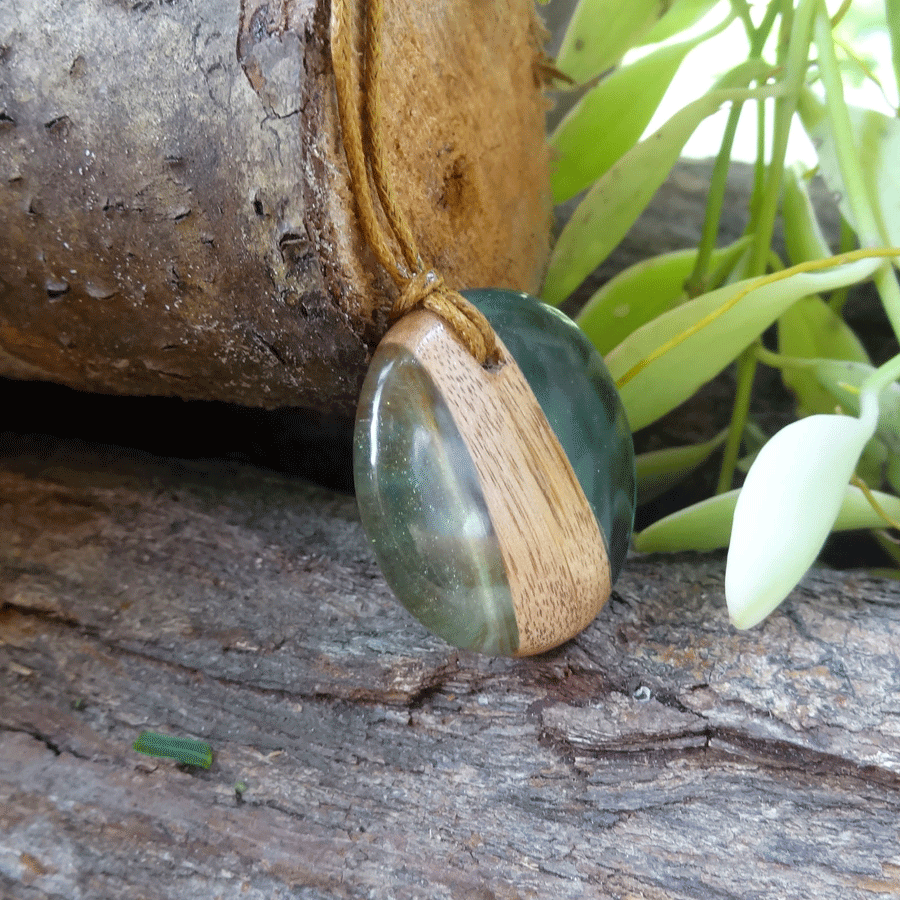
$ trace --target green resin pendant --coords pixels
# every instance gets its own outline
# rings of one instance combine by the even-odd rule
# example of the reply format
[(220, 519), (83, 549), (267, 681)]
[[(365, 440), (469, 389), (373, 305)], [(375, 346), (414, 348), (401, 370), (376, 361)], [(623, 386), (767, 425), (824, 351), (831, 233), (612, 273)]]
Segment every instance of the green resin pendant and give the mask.
[(387, 333), (374, 354), (360, 397), (355, 431), (354, 474), (360, 515), (385, 578), (404, 606), (430, 630), (457, 647), (498, 655), (529, 655), (555, 647), (584, 629), (606, 601), (626, 555), (635, 507), (634, 455), (630, 431), (615, 387), (598, 352), (574, 323), (558, 311), (525, 294), (493, 289), (463, 292), (485, 315), (499, 338), (503, 360), (498, 367), (481, 368), (442, 320), (426, 310), (408, 314)]

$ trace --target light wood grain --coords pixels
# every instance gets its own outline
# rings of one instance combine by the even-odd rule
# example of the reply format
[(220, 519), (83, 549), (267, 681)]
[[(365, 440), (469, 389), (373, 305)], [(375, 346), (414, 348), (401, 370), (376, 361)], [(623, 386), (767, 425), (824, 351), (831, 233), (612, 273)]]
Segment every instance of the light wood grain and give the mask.
[(520, 639), (517, 656), (533, 655), (557, 646), (574, 636), (593, 620), (611, 593), (610, 569), (605, 540), (578, 479), (523, 374), (500, 341), (504, 364), (491, 370), (480, 366), (439, 317), (421, 310), (407, 316), (387, 334), (384, 342), (403, 346), (418, 359), (445, 400), (472, 457), (501, 550), (514, 603)]

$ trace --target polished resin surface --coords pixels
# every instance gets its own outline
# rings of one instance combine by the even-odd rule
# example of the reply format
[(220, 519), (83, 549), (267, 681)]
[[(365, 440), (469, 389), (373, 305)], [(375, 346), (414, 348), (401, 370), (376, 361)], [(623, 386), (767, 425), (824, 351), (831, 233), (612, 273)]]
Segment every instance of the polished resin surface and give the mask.
[(526, 294), (496, 289), (463, 291), (463, 295), (482, 311), (522, 371), (565, 452), (590, 503), (607, 543), (612, 581), (616, 580), (626, 556), (633, 524), (636, 496), (636, 479), (632, 437), (619, 396), (601, 356), (581, 330), (566, 315)]
[[(386, 580), (405, 607), (428, 628), (453, 645), (495, 655), (512, 655), (520, 651), (520, 635), (502, 553), (471, 454), (433, 376), (411, 350), (400, 341), (384, 341), (375, 353), (362, 389), (357, 415), (354, 452), (355, 483), (361, 519)], [(593, 511), (606, 544), (612, 581), (617, 577), (627, 552), (635, 506), (635, 474), (631, 435), (616, 391), (601, 357), (574, 323), (562, 314), (528, 296), (507, 290), (465, 291), (465, 295), (483, 311), (517, 363), (568, 458)]]
[(408, 350), (394, 344), (382, 344), (373, 357), (361, 394), (356, 421), (354, 455), (355, 488), (362, 522), (385, 578), (405, 607), (428, 628), (454, 646), (496, 655), (513, 655), (519, 647), (519, 638), (511, 596), (498, 543), (477, 478), (474, 463), (454, 421), (430, 376)]

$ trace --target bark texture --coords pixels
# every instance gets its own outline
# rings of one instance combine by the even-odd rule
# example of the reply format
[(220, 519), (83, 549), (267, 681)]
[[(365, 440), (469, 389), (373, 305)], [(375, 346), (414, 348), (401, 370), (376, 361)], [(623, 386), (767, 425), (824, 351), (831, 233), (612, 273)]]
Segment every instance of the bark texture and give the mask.
[[(0, 478), (0, 894), (13, 900), (45, 898), (557, 898), (874, 898), (900, 895), (900, 658), (900, 592), (897, 585), (860, 575), (815, 571), (760, 629), (737, 634), (726, 621), (720, 557), (632, 559), (600, 617), (575, 641), (554, 653), (521, 662), (457, 654), (423, 632), (391, 598), (361, 534), (353, 499), (246, 466), (154, 459), (110, 448), (18, 438), (5, 443)], [(211, 770), (191, 770), (133, 753), (131, 743), (143, 728), (207, 739), (216, 753)]]
[[(0, 6), (0, 376), (53, 380), (81, 389), (128, 394), (166, 394), (263, 406), (301, 406), (340, 413), (352, 409), (371, 346), (382, 333), (393, 287), (380, 275), (359, 234), (337, 127), (328, 39), (329, 0), (182, 0), (172, 3), (89, 0), (23, 0)], [(388, 4), (383, 50), (387, 68), (384, 102), (386, 163), (426, 261), (457, 286), (491, 285), (536, 290), (547, 254), (549, 219), (543, 92), (533, 70), (540, 39), (531, 0), (400, 1)]]

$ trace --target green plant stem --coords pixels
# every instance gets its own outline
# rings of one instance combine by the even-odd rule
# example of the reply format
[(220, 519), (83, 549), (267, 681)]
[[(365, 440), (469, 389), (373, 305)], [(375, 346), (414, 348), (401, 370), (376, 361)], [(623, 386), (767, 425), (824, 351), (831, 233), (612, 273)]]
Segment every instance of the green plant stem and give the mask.
[(788, 369), (807, 369), (814, 368), (819, 362), (817, 358), (789, 356), (771, 351), (760, 344), (755, 344), (754, 350), (757, 361), (767, 366), (781, 370)]
[[(818, 52), (820, 74), (825, 90), (825, 100), (840, 173), (859, 241), (864, 246), (876, 246), (886, 242), (880, 232), (865, 180), (844, 95), (842, 79), (834, 50), (830, 22), (823, 0), (819, 0), (819, 7), (815, 22), (815, 39)], [(888, 261), (872, 276), (895, 334), (900, 338), (900, 290), (893, 265)]]
[(834, 142), (838, 165), (859, 241), (863, 246), (881, 244), (877, 223), (871, 209), (858, 151), (853, 135), (853, 129), (845, 101), (841, 76), (833, 45), (830, 21), (822, 0), (815, 23), (815, 39), (818, 52), (820, 77), (825, 90), (825, 102), (831, 132)]
[[(694, 268), (685, 283), (685, 292), (690, 297), (694, 297), (708, 290), (708, 272), (710, 260), (715, 248), (726, 190), (733, 145), (743, 106), (743, 101), (735, 101), (731, 107), (712, 173), (707, 198), (704, 223)], [(759, 29), (754, 29), (747, 0), (733, 0), (732, 9), (742, 20), (750, 43), (749, 59), (761, 58), (763, 48), (774, 21), (777, 4), (772, 3)]]
[(756, 154), (752, 190), (748, 204), (748, 221), (745, 233), (753, 238), (756, 229), (762, 197), (764, 193), (767, 172), (765, 160), (766, 122), (766, 115), (767, 109), (765, 103), (757, 103), (756, 108)]
[(831, 22), (832, 29), (836, 27), (844, 17), (849, 10), (852, 4), (852, 0), (843, 0), (840, 8), (836, 12), (834, 16), (832, 17)]
[(721, 494), (731, 489), (743, 435), (748, 417), (753, 385), (757, 364), (755, 345), (750, 345), (737, 359), (737, 384), (731, 420), (723, 454), (716, 494)]
[(733, 12), (743, 22), (750, 45), (750, 58), (760, 57), (776, 19), (783, 13), (790, 14), (792, 0), (771, 0), (767, 3), (766, 10), (760, 23), (759, 27), (754, 27), (749, 4), (746, 0), (732, 0), (731, 4)]
[(710, 261), (716, 244), (727, 185), (727, 179), (730, 167), (732, 148), (743, 105), (743, 102), (735, 102), (731, 107), (721, 143), (711, 176), (702, 234), (693, 271), (685, 283), (685, 291), (688, 297), (695, 297), (707, 290), (707, 277)]
[(900, 354), (898, 354), (878, 368), (866, 379), (860, 387), (860, 395), (870, 392), (879, 393), (889, 384), (894, 381), (900, 379)]
[(761, 55), (762, 51), (774, 24), (775, 20), (781, 11), (781, 2), (769, 2), (759, 28), (753, 30), (751, 21), (751, 29), (748, 33), (751, 37), (751, 55)]
[(733, 11), (741, 20), (748, 38), (752, 38), (755, 32), (755, 28), (753, 24), (749, 6), (747, 0), (732, 0), (731, 5)]
[(814, 19), (817, 7), (817, 0), (801, 0), (793, 16), (785, 61), (784, 94), (776, 100), (771, 152), (766, 185), (760, 204), (754, 230), (754, 242), (751, 248), (748, 272), (750, 277), (763, 273), (771, 244), (781, 189), (790, 125), (796, 111), (800, 94), (805, 82)]

